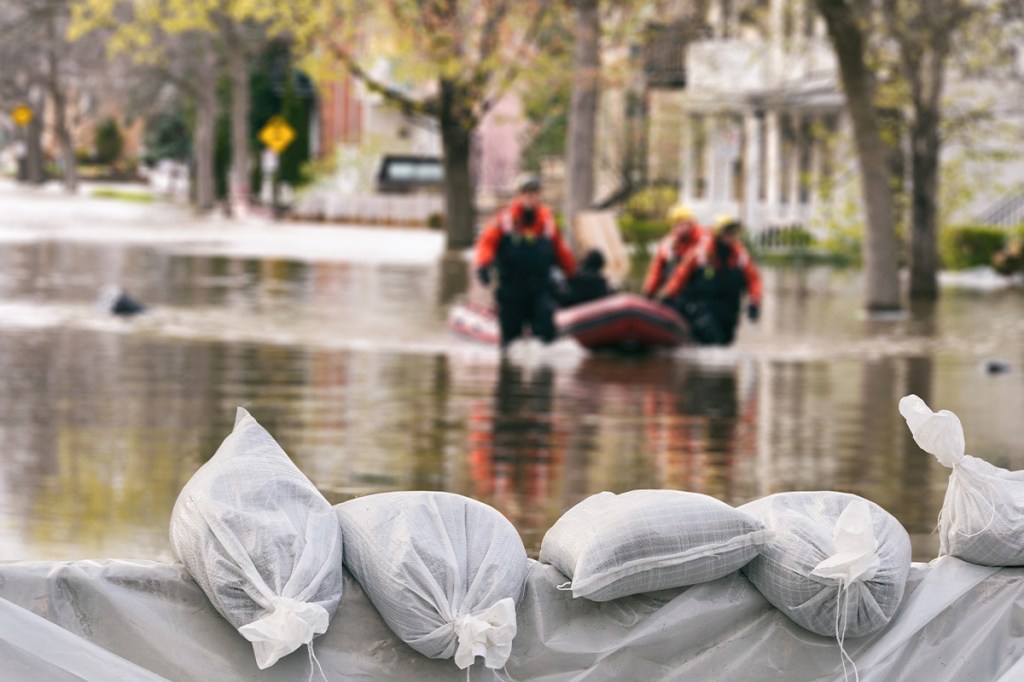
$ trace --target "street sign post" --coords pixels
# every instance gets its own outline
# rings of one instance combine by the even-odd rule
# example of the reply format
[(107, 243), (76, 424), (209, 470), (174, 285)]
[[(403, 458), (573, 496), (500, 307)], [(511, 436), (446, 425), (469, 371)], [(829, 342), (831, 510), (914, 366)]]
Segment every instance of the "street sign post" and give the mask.
[(258, 138), (267, 148), (262, 158), (264, 177), (269, 174), (272, 178), (272, 208), (275, 216), (279, 213), (278, 198), (278, 158), (281, 152), (289, 146), (295, 138), (295, 131), (282, 116), (276, 115), (270, 119), (258, 133)]
[(264, 126), (260, 131), (258, 135), (259, 140), (275, 153), (279, 154), (292, 143), (295, 137), (295, 130), (280, 116), (273, 116)]

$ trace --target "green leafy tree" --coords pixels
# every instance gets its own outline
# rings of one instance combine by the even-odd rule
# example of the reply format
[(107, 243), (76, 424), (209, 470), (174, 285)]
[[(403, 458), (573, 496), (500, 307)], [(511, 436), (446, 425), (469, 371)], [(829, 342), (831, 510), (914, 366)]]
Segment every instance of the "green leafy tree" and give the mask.
[[(910, 295), (915, 298), (935, 299), (939, 293), (937, 276), (940, 262), (938, 247), (939, 205), (945, 95), (950, 68), (954, 66), (966, 73), (981, 65), (986, 69), (998, 68), (1000, 62), (1006, 63), (1009, 27), (1016, 25), (1019, 30), (1024, 9), (1018, 0), (992, 2), (988, 0), (931, 0), (927, 4), (906, 0), (883, 0), (886, 34), (896, 46), (895, 61), (905, 84), (907, 108), (910, 112), (909, 136), (910, 196)], [(970, 55), (971, 59), (961, 59), (961, 55)]]
[(935, 0), (924, 3), (913, 0), (882, 0), (880, 4), (852, 0), (814, 0), (817, 8), (825, 19), (836, 55), (856, 142), (868, 228), (865, 258), (866, 280), (866, 306), (870, 309), (895, 308), (900, 304), (894, 234), (902, 224), (903, 206), (888, 179), (892, 177), (892, 154), (885, 154), (884, 130), (886, 118), (892, 123), (892, 112), (900, 112), (899, 140), (905, 135), (908, 149), (910, 270), (910, 296), (932, 300), (938, 296), (938, 236), (941, 159), (944, 137), (950, 129), (984, 117), (976, 112), (960, 112), (953, 127), (943, 104), (949, 72), (954, 67), (965, 75), (973, 71), (998, 69), (1001, 62), (1005, 63), (1013, 30), (1019, 31), (1024, 10), (1018, 0)]

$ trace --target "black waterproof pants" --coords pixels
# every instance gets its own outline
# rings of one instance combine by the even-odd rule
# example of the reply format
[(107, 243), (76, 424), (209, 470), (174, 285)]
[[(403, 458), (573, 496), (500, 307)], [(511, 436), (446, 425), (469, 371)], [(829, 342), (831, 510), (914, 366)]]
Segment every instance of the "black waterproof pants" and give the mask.
[(546, 343), (552, 342), (557, 335), (554, 319), (554, 313), (557, 307), (554, 296), (549, 292), (511, 292), (499, 290), (497, 297), (502, 347), (506, 347), (514, 340), (522, 336), (525, 326), (529, 325), (532, 335)]
[(734, 341), (739, 319), (739, 301), (727, 297), (692, 300), (684, 300), (675, 306), (689, 324), (692, 337), (699, 345), (729, 345)]

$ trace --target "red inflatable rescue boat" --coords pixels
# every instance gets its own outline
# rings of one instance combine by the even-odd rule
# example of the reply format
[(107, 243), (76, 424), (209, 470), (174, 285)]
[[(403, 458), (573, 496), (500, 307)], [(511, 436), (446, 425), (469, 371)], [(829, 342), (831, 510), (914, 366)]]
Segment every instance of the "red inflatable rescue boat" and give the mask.
[[(555, 319), (560, 334), (572, 337), (583, 346), (592, 350), (613, 350), (636, 352), (662, 348), (674, 348), (689, 341), (688, 327), (681, 316), (672, 308), (636, 295), (621, 293), (557, 311)], [(470, 304), (460, 304), (451, 309), (448, 320), (449, 328), (459, 336), (484, 343), (495, 344), (500, 340), (499, 325), (493, 308)]]
[(688, 342), (688, 327), (680, 315), (672, 308), (633, 294), (620, 293), (557, 311), (556, 321), (560, 334), (570, 336), (586, 348), (593, 350), (608, 349), (626, 351), (641, 351), (659, 348), (673, 348)]
[(447, 323), (450, 330), (457, 335), (472, 341), (488, 344), (497, 345), (500, 341), (500, 331), (495, 308), (470, 302), (456, 304), (451, 307), (448, 314)]

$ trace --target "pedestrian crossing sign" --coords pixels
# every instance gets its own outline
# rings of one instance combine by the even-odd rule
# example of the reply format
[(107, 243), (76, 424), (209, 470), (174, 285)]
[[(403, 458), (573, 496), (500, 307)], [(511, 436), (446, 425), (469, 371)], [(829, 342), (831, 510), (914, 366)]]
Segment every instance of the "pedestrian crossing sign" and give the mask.
[(33, 112), (31, 108), (24, 104), (18, 104), (11, 112), (11, 117), (15, 124), (22, 127), (27, 126), (31, 121), (33, 117)]
[(281, 116), (277, 115), (272, 117), (260, 131), (258, 135), (259, 140), (270, 149), (278, 154), (291, 144), (295, 137), (295, 131)]

